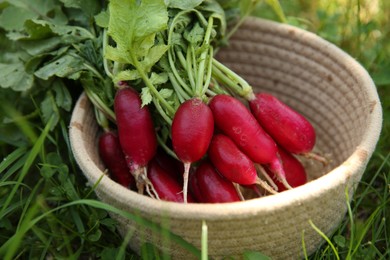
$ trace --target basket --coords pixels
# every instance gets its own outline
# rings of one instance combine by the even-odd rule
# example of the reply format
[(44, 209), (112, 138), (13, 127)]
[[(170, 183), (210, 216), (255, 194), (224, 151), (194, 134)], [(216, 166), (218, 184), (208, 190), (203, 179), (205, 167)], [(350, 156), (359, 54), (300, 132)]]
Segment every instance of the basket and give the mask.
[[(200, 249), (202, 220), (208, 226), (208, 254), (216, 259), (228, 256), (240, 258), (245, 251), (258, 251), (274, 259), (295, 259), (303, 256), (302, 241), (303, 234), (307, 253), (312, 254), (325, 240), (310, 226), (310, 221), (327, 235), (331, 235), (345, 216), (347, 210), (346, 191), (352, 197), (378, 141), (382, 124), (382, 113), (380, 101), (373, 81), (363, 67), (347, 54), (335, 46), (312, 33), (291, 26), (251, 17), (240, 28), (231, 39), (228, 46), (219, 51), (217, 59), (246, 79), (256, 90), (272, 93), (308, 118), (313, 124), (317, 132), (317, 142), (314, 150), (331, 157), (331, 163), (326, 167), (316, 163), (306, 163), (310, 182), (297, 188), (269, 196), (240, 202), (221, 204), (182, 204), (155, 200), (126, 189), (105, 176), (101, 179), (104, 169), (98, 155), (97, 144), (99, 129), (95, 121), (92, 106), (84, 94), (80, 97), (74, 109), (70, 125), (70, 139), (75, 158), (90, 185), (100, 181), (95, 190), (98, 197), (104, 202), (167, 227), (174, 233)], [(142, 244), (148, 242), (169, 253), (173, 259), (191, 259), (197, 257), (173, 241), (167, 241), (159, 235), (123, 217), (113, 214), (119, 223), (118, 230), (124, 235), (128, 232), (133, 232), (129, 244), (135, 252), (139, 252)]]

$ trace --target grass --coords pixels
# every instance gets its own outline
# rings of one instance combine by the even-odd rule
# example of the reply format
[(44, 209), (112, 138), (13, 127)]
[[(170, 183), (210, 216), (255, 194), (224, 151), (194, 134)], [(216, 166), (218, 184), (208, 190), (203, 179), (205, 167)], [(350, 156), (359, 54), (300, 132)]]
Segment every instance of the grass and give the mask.
[[(115, 230), (115, 222), (107, 213), (111, 211), (137, 219), (142, 225), (155, 228), (155, 232), (161, 232), (199, 255), (199, 252), (167, 230), (162, 231), (151, 223), (94, 200), (95, 196), (90, 187), (85, 187), (85, 181), (71, 155), (67, 130), (70, 114), (62, 113), (56, 128), (51, 130), (51, 120), (41, 120), (42, 116), (32, 101), (27, 111), (18, 111), (13, 104), (3, 102), (4, 100), (22, 102), (27, 99), (9, 91), (1, 90), (0, 133), (0, 152), (4, 159), (0, 163), (0, 255), (2, 259), (38, 259), (55, 258), (78, 259), (82, 258), (117, 259), (137, 259), (138, 257), (126, 247), (126, 241)], [(287, 22), (313, 32), (334, 43), (359, 61), (368, 71), (376, 83), (381, 100), (384, 113), (384, 124), (380, 140), (358, 188), (349, 205), (348, 214), (333, 235), (327, 238), (327, 242), (307, 259), (386, 259), (390, 258), (390, 134), (390, 33), (388, 25), (390, 21), (390, 3), (386, 0), (335, 0), (331, 1), (289, 0), (280, 0), (280, 4)], [(276, 1), (264, 1), (255, 12), (256, 15), (270, 19), (280, 20), (266, 3)], [(141, 253), (143, 258), (150, 259), (159, 257), (152, 244), (145, 244)], [(246, 259), (266, 258), (259, 251), (245, 254)], [(207, 251), (207, 227), (203, 226), (205, 231), (202, 246)], [(74, 99), (79, 95), (79, 91), (72, 87), (72, 95)]]

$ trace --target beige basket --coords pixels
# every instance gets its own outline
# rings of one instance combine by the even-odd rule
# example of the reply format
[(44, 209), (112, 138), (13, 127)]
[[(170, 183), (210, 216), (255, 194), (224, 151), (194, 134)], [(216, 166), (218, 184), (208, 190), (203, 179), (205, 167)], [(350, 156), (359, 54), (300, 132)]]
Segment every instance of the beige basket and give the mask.
[[(180, 204), (155, 200), (128, 190), (104, 176), (95, 191), (101, 200), (129, 212), (139, 214), (145, 218), (169, 226), (170, 230), (200, 248), (201, 226), (202, 220), (206, 221), (208, 228), (208, 248), (210, 256), (217, 258), (224, 256), (240, 257), (245, 250), (259, 251), (275, 259), (298, 258), (303, 255), (302, 244), (303, 231), (307, 251), (310, 255), (323, 243), (321, 236), (309, 225), (309, 219), (320, 229), (330, 236), (346, 214), (346, 188), (352, 196), (357, 185), (374, 150), (381, 130), (382, 114), (381, 105), (373, 82), (365, 70), (352, 58), (335, 46), (313, 34), (291, 26), (253, 18), (244, 23), (240, 29), (230, 41), (229, 47), (219, 51), (218, 59), (250, 82), (256, 90), (271, 92), (305, 115), (313, 123), (318, 135), (316, 150), (328, 154), (332, 160), (327, 169), (317, 164), (307, 164), (311, 182), (293, 190), (266, 197), (236, 203), (220, 204)], [(89, 101), (83, 94), (78, 101), (73, 113), (70, 129), (70, 138), (75, 158), (91, 185), (98, 181), (104, 168), (98, 157), (97, 144), (98, 130)], [(192, 258), (191, 253), (172, 242), (168, 244), (149, 230), (121, 217), (114, 216), (119, 220), (121, 226), (119, 229), (122, 234), (129, 230), (134, 231), (129, 246), (138, 253), (141, 243), (150, 242), (162, 249), (166, 249), (177, 259)]]

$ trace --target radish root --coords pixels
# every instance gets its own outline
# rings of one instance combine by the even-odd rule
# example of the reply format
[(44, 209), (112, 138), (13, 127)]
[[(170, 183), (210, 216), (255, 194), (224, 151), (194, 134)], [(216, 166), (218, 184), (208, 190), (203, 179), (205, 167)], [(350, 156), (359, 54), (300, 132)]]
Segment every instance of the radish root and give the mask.
[(233, 182), (234, 187), (236, 190), (239, 197), (241, 201), (245, 201), (245, 197), (243, 195), (241, 191), (240, 186), (238, 183), (235, 183)]
[(325, 157), (320, 155), (320, 154), (312, 152), (308, 152), (306, 153), (298, 154), (308, 159), (314, 160), (320, 162), (324, 167), (328, 165), (329, 164), (329, 160)]
[(184, 203), (188, 203), (187, 202), (188, 186), (189, 172), (191, 164), (192, 163), (184, 163), (184, 167), (183, 180), (183, 195)]
[(257, 184), (259, 185), (271, 194), (277, 194), (278, 192), (271, 187), (268, 183), (264, 181), (259, 178), (257, 178), (256, 183)]
[(268, 182), (275, 191), (278, 191), (278, 187), (269, 175), (265, 170), (263, 166), (259, 164), (255, 164), (255, 166), (258, 171)]
[(146, 191), (149, 196), (156, 199), (160, 200), (159, 196), (156, 191), (152, 183), (147, 176), (147, 171), (146, 167), (140, 167), (132, 172), (133, 175), (136, 181), (136, 183), (137, 189), (139, 194), (143, 194), (146, 187)]
[(269, 169), (274, 173), (275, 173), (279, 181), (288, 189), (293, 189), (293, 188), (288, 182), (286, 179), (286, 175), (284, 170), (278, 153), (278, 158), (279, 159), (275, 160), (269, 164)]

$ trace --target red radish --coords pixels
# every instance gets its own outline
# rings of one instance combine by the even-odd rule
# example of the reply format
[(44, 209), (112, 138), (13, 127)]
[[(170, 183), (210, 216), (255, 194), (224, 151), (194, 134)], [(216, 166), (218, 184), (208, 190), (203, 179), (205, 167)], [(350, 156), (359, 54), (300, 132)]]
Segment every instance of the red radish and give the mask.
[(136, 180), (137, 186), (139, 193), (143, 193), (145, 186), (148, 192), (153, 191), (153, 188), (150, 182), (147, 178), (147, 164), (155, 155), (157, 147), (157, 139), (153, 124), (152, 117), (147, 106), (143, 106), (140, 98), (138, 92), (128, 86), (126, 86), (119, 89), (116, 94), (114, 101), (114, 107), (117, 123), (119, 140), (127, 162), (131, 172)]
[(218, 171), (222, 175), (227, 179), (232, 182), (237, 183), (241, 185), (247, 185), (258, 184), (267, 189), (271, 193), (277, 193), (258, 177), (255, 165), (246, 154), (244, 154), (230, 138), (225, 135), (221, 134), (216, 134), (212, 139), (210, 145), (208, 154), (211, 161)]
[[(158, 195), (159, 199), (168, 201), (179, 202), (183, 203), (184, 201), (182, 190), (182, 185), (173, 177), (171, 173), (166, 172), (158, 163), (157, 161), (153, 160), (149, 163), (148, 172), (148, 177), (152, 184), (155, 190)], [(195, 202), (190, 193), (188, 194), (187, 201), (190, 202)]]
[(228, 180), (219, 174), (214, 167), (210, 162), (204, 161), (199, 165), (194, 173), (193, 179), (195, 178), (202, 196), (202, 202), (207, 203), (222, 203), (240, 201), (240, 198), (232, 182)]
[(113, 179), (115, 181), (127, 188), (134, 189), (135, 187), (135, 180), (131, 173), (128, 167), (121, 147), (119, 141), (118, 136), (114, 132), (108, 131), (102, 134), (99, 138), (99, 145), (98, 143), (99, 154), (105, 166), (108, 168), (109, 172)]
[(154, 159), (166, 172), (171, 173), (173, 177), (181, 183), (183, 183), (183, 178), (182, 174), (184, 170), (184, 166), (183, 163), (176, 159), (171, 156), (160, 147), (158, 147), (157, 152), (154, 158)]
[(198, 184), (198, 181), (195, 175), (196, 171), (193, 171), (189, 176), (189, 181), (188, 186), (189, 184), (189, 190), (197, 202), (205, 202), (205, 200), (204, 196), (203, 196)]
[(315, 130), (311, 123), (302, 115), (274, 96), (267, 93), (255, 93), (255, 99), (249, 101), (250, 108), (252, 113), (261, 125), (277, 143), (289, 152), (296, 154), (307, 154), (311, 152), (315, 144), (316, 138)]
[(172, 134), (172, 143), (173, 149), (177, 156), (184, 164), (184, 171), (183, 178), (184, 182), (183, 186), (184, 200), (186, 201), (187, 190), (188, 186), (188, 176), (191, 163), (195, 162), (201, 159), (206, 153), (214, 131), (214, 122), (212, 113), (209, 107), (199, 98), (192, 98), (181, 104), (175, 114), (172, 124), (171, 132)]
[[(280, 147), (279, 146), (279, 151), (280, 157), (282, 161), (284, 169), (285, 169), (287, 182), (294, 188), (302, 185), (306, 183), (307, 181), (307, 175), (304, 167), (298, 159), (292, 154)], [(274, 179), (279, 191), (283, 191), (287, 189), (286, 188), (276, 177), (271, 171), (267, 171)]]
[(271, 168), (288, 187), (288, 184), (285, 180), (285, 174), (277, 153), (277, 146), (273, 139), (264, 131), (250, 111), (241, 101), (231, 96), (223, 94), (220, 94), (213, 97), (208, 105), (212, 111), (217, 128), (219, 129), (232, 139), (237, 146), (254, 162), (256, 163), (269, 165)]

